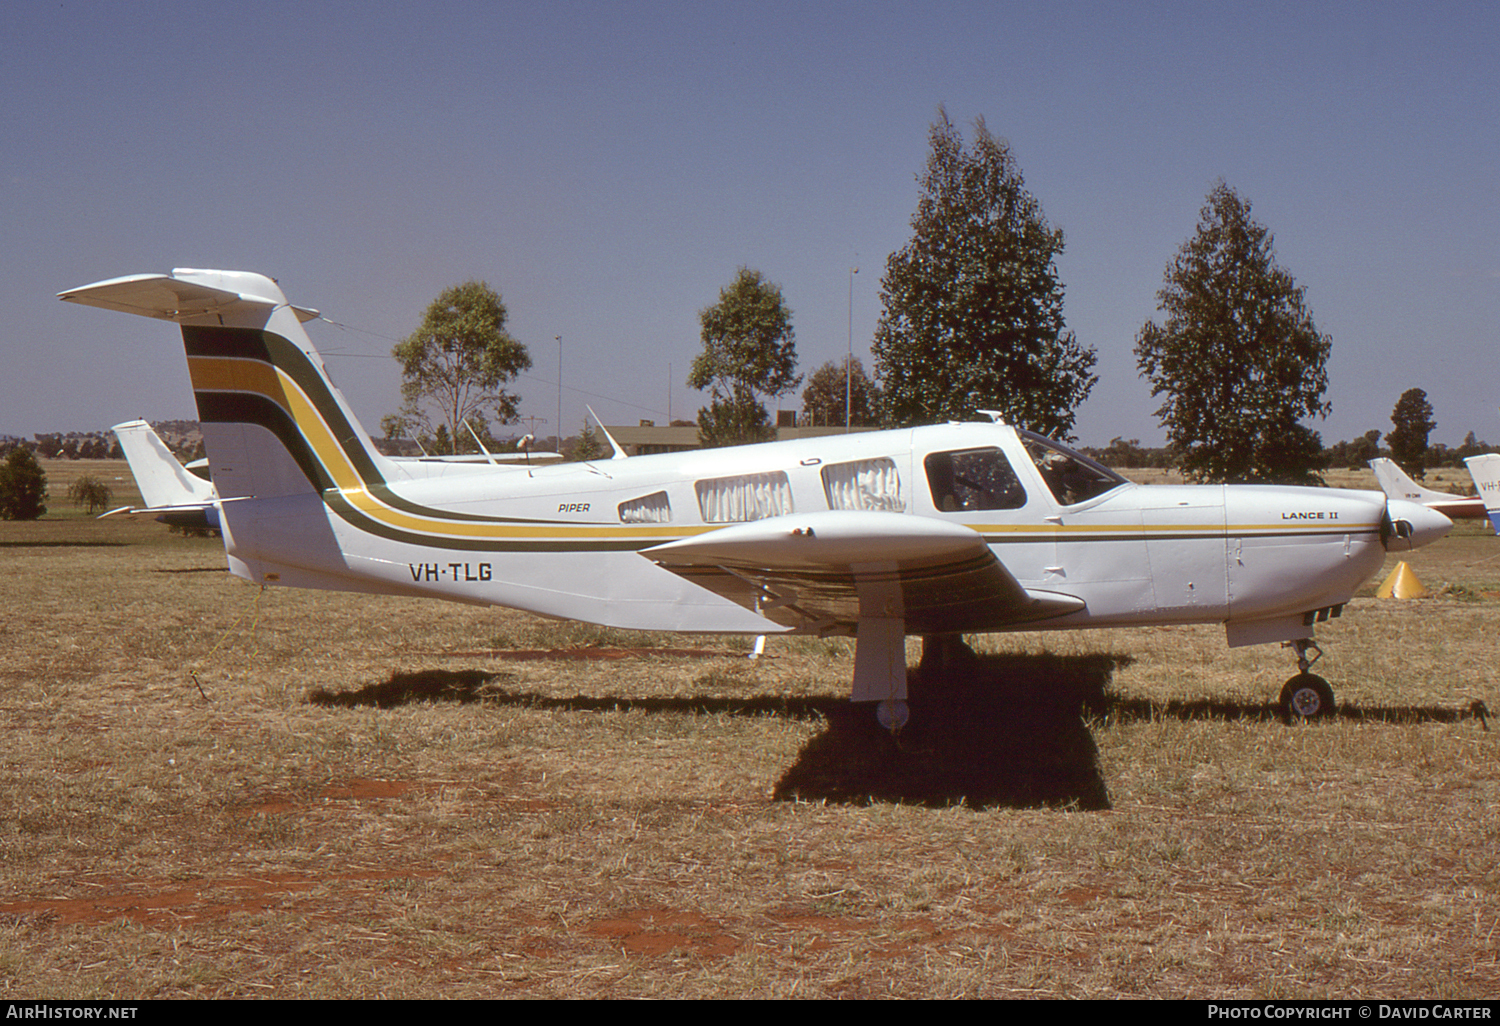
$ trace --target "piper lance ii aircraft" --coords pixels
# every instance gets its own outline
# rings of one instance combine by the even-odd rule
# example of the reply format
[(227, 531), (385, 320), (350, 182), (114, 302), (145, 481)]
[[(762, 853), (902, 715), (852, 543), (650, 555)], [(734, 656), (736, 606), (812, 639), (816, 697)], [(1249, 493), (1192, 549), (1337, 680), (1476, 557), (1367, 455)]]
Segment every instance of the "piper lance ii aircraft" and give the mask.
[(1367, 462), (1382, 490), (1389, 498), (1406, 500), (1422, 504), (1443, 514), (1451, 519), (1477, 518), (1485, 516), (1485, 504), (1482, 498), (1435, 491), (1426, 488), (1409, 477), (1394, 461), (1387, 458), (1377, 458)]
[(1230, 646), (1283, 642), (1295, 647), (1300, 671), (1282, 691), (1288, 716), (1311, 717), (1332, 711), (1330, 686), (1310, 671), (1315, 623), (1339, 615), (1358, 587), (1380, 569), (1387, 550), (1411, 549), (1443, 536), (1452, 523), (1427, 507), (1374, 492), (1267, 486), (1141, 486), (1047, 438), (1000, 423), (961, 423), (495, 472), (460, 463), (395, 462), (377, 453), (301, 328), (317, 312), (289, 304), (273, 279), (249, 272), (181, 269), (109, 280), (60, 293), (63, 300), (180, 323), (233, 573), (262, 584), (421, 596), (508, 607), (628, 629), (721, 633), (851, 635), (857, 638), (852, 699), (876, 704), (881, 723), (897, 729), (907, 716), (906, 635), (938, 641), (973, 633), (1222, 622)]

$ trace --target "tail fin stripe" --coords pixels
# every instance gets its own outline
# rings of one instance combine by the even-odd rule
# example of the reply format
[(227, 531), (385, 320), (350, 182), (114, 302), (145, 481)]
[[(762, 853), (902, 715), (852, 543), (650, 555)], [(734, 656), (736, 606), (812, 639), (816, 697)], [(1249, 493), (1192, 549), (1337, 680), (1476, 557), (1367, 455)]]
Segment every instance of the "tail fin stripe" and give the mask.
[[(344, 463), (357, 482), (343, 474), (329, 473), (345, 487), (367, 487), (385, 484), (384, 477), (359, 440), (360, 433), (349, 421), (328, 388), (325, 375), (300, 348), (276, 333), (254, 329), (184, 325), (182, 330), (195, 389), (199, 388), (199, 367), (208, 376), (222, 361), (238, 365), (238, 369), (223, 367), (236, 390), (258, 391), (287, 407), (285, 391), (277, 377), (261, 377), (239, 382), (238, 374), (248, 373), (247, 367), (259, 365), (287, 377), (305, 399), (329, 439), (336, 445), (342, 457), (334, 462)], [(223, 387), (221, 380), (205, 376), (203, 388)], [(296, 410), (287, 410), (300, 423)]]
[(313, 486), (320, 492), (336, 486), (322, 464), (313, 454), (288, 412), (272, 398), (254, 393), (195, 390), (199, 416), (204, 423), (239, 423), (260, 425), (276, 436)]

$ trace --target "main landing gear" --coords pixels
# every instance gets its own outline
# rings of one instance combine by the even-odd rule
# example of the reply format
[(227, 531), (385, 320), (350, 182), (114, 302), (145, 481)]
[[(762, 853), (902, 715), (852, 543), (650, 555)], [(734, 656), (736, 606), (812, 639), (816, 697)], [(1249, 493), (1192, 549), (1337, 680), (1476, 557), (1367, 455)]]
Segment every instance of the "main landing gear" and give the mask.
[[(1299, 639), (1285, 643), (1297, 649), (1299, 673), (1287, 681), (1280, 695), (1279, 706), (1284, 720), (1289, 723), (1327, 717), (1334, 714), (1336, 705), (1332, 688), (1324, 678), (1309, 672), (1310, 668), (1322, 655), (1321, 650), (1312, 639)], [(1308, 651), (1313, 652), (1313, 658), (1308, 658)]]

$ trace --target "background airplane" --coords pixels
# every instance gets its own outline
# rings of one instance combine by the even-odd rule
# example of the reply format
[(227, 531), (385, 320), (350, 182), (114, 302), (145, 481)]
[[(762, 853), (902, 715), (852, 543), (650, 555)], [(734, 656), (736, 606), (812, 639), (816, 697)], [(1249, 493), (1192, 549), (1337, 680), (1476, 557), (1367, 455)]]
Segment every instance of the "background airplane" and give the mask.
[[(182, 465), (146, 420), (136, 420), (112, 426), (146, 506), (122, 507), (106, 512), (102, 517), (149, 518), (178, 527), (220, 530), (216, 489), (208, 478), (210, 471), (207, 459)], [(529, 461), (559, 460), (559, 454), (546, 452), (483, 453), (446, 456), (390, 457), (395, 462), (412, 461), (453, 462), (523, 470)]]
[(444, 462), (397, 462), (380, 455), (325, 372), (301, 325), (317, 313), (290, 305), (273, 279), (249, 272), (179, 269), (168, 275), (134, 275), (67, 290), (59, 299), (180, 323), (233, 573), (257, 583), (420, 596), (504, 606), (624, 628), (715, 633), (853, 635), (857, 640), (852, 698), (873, 703), (887, 727), (906, 722), (906, 635), (917, 634), (951, 649), (961, 633), (1220, 622), (1230, 646), (1284, 642), (1296, 648), (1300, 671), (1281, 692), (1288, 715), (1315, 717), (1332, 711), (1332, 691), (1309, 667), (1321, 654), (1313, 640), (1316, 622), (1339, 615), (1358, 587), (1380, 569), (1387, 551), (1426, 545), (1452, 527), (1443, 514), (1378, 492), (1267, 486), (1142, 486), (1046, 438), (998, 423), (965, 423), (510, 470)]
[(1485, 515), (1485, 506), (1482, 498), (1435, 491), (1428, 489), (1411, 479), (1394, 461), (1387, 458), (1378, 458), (1368, 461), (1381, 488), (1388, 497), (1420, 503), (1443, 514), (1451, 519), (1478, 518)]
[(1500, 454), (1486, 454), (1467, 458), (1464, 461), (1479, 494), (1480, 499), (1495, 531), (1500, 534)]
[(151, 518), (180, 528), (220, 530), (220, 521), (216, 506), (217, 495), (212, 483), (183, 466), (145, 420), (136, 420), (112, 426), (141, 494), (145, 507), (124, 507), (104, 513), (104, 517)]

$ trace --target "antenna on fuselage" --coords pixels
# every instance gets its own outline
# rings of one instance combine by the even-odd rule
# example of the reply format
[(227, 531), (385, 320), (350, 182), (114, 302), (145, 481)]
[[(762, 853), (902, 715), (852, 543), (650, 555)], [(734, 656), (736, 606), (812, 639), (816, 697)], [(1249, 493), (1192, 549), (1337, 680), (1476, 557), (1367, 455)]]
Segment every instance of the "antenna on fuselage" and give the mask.
[(1006, 425), (1003, 413), (1000, 411), (982, 409), (975, 412), (988, 416), (993, 424)]
[(613, 451), (612, 459), (623, 459), (628, 458), (628, 455), (608, 431), (602, 421), (591, 407), (586, 404), (586, 409), (596, 422), (611, 446)]
[(485, 457), (490, 464), (496, 465), (498, 462), (485, 446), (466, 418), (463, 423), (466, 428), (469, 432)]

